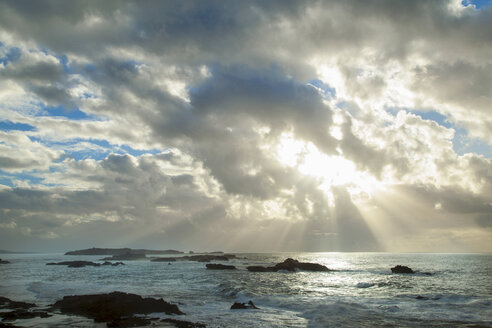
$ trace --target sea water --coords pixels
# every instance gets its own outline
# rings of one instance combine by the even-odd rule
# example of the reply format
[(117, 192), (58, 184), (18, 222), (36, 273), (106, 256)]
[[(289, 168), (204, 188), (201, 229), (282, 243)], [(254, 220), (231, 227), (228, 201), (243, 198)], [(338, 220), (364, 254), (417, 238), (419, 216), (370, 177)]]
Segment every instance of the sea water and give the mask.
[[(277, 253), (273, 254), (240, 254), (228, 263), (237, 267), (235, 271), (207, 270), (204, 263), (184, 261), (169, 262), (126, 261), (124, 266), (108, 266), (73, 268), (62, 266), (46, 266), (47, 262), (74, 260), (98, 261), (102, 256), (68, 256), (61, 254), (14, 254), (2, 255), (10, 264), (0, 265), (0, 295), (14, 300), (33, 302), (40, 306), (47, 306), (67, 295), (74, 295), (122, 291), (149, 297), (163, 298), (169, 302), (177, 304), (186, 315), (177, 317), (182, 320), (205, 323), (209, 327), (384, 327), (392, 326), (409, 327), (452, 327), (492, 326), (492, 254), (403, 254), (381, 253)], [(250, 265), (273, 265), (290, 257), (302, 261), (320, 263), (335, 271), (329, 272), (247, 272), (246, 267)], [(76, 317), (56, 316), (50, 319), (32, 319), (15, 323), (25, 327), (80, 326), (96, 326), (91, 320)], [(244, 302), (253, 301), (259, 310), (229, 310), (233, 302)], [(418, 273), (412, 274), (392, 274), (390, 268), (398, 264), (409, 266)], [(153, 317), (170, 317), (161, 313)]]

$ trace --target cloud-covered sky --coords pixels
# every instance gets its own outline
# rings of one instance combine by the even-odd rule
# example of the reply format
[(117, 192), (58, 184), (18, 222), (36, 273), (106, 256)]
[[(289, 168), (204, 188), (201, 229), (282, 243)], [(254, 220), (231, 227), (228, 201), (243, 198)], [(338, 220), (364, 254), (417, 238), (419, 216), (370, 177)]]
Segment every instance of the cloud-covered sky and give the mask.
[(377, 251), (492, 252), (492, 7), (490, 1), (423, 0), (415, 1), (74, 1), (0, 1), (0, 249), (57, 251), (90, 247), (143, 247), (160, 249), (248, 251)]

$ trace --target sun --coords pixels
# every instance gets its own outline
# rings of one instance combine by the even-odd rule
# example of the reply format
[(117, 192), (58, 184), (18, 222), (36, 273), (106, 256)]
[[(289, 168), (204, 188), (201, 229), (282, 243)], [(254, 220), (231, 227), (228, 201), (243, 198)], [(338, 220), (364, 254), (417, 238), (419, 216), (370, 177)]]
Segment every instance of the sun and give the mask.
[(381, 182), (367, 172), (358, 170), (355, 164), (351, 161), (345, 158), (342, 154), (332, 155), (328, 155), (322, 152), (311, 142), (295, 139), (291, 133), (282, 135), (276, 149), (276, 156), (278, 161), (282, 164), (289, 167), (296, 167), (299, 172), (307, 176), (315, 177), (321, 179), (320, 189), (330, 193), (333, 186), (344, 186), (352, 194), (364, 193), (371, 194), (373, 191), (381, 186)]

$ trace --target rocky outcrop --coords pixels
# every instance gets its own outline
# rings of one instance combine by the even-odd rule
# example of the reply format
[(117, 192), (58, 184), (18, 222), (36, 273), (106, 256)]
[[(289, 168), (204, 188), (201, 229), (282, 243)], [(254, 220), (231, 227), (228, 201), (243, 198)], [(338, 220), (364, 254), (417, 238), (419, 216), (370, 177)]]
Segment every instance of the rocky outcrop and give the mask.
[(105, 266), (111, 266), (126, 265), (122, 262), (117, 262), (113, 263), (107, 261), (103, 263), (102, 264), (89, 261), (65, 261), (61, 262), (52, 262), (45, 264), (48, 265), (66, 265), (69, 267), (74, 268), (78, 268), (88, 266), (92, 266), (97, 267), (102, 265)]
[(44, 318), (51, 317), (52, 315), (45, 311), (31, 311), (24, 309), (18, 309), (13, 311), (7, 312), (2, 312), (0, 313), (0, 317), (4, 320), (8, 321), (10, 320), (29, 319), (36, 318), (34, 317), (39, 317)]
[(412, 269), (406, 266), (398, 265), (392, 268), (391, 269), (392, 273), (398, 273), (411, 274), (415, 273)]
[(102, 261), (106, 261), (117, 260), (121, 261), (122, 260), (140, 260), (145, 259), (147, 258), (145, 253), (127, 253), (123, 254), (113, 255), (113, 256), (100, 259)]
[(8, 264), (11, 262), (4, 260), (0, 259), (0, 264)]
[(259, 308), (255, 306), (253, 302), (251, 300), (247, 303), (242, 303), (236, 302), (232, 305), (230, 309), (259, 309)]
[(106, 262), (102, 263), (103, 266), (108, 265), (112, 266), (125, 265), (125, 263), (121, 262), (115, 262), (113, 263), (108, 261), (104, 261)]
[(65, 265), (72, 268), (78, 268), (88, 266), (100, 266), (101, 264), (89, 261), (64, 261), (62, 262), (52, 262), (45, 264), (48, 265)]
[(252, 266), (248, 266), (246, 270), (253, 272), (276, 272), (282, 270), (289, 271), (293, 272), (298, 270), (309, 271), (314, 271), (318, 272), (331, 271), (330, 269), (323, 265), (315, 263), (304, 262), (300, 262), (297, 260), (291, 258), (287, 258), (284, 262), (279, 263), (272, 267)]
[(180, 315), (185, 314), (179, 310), (178, 306), (167, 302), (162, 299), (144, 298), (138, 295), (119, 292), (114, 292), (107, 294), (84, 295), (72, 296), (66, 296), (61, 300), (56, 302), (53, 306), (54, 309), (59, 309), (62, 313), (79, 315), (94, 319), (97, 322), (105, 322), (117, 324), (123, 319), (132, 317), (136, 314), (149, 314), (155, 312), (163, 312), (167, 314), (176, 314)]
[(206, 268), (212, 270), (236, 270), (236, 267), (232, 265), (215, 264), (213, 263), (211, 264), (206, 264)]
[(37, 304), (23, 302), (13, 301), (5, 297), (0, 297), (0, 309), (26, 309), (37, 306), (35, 305)]

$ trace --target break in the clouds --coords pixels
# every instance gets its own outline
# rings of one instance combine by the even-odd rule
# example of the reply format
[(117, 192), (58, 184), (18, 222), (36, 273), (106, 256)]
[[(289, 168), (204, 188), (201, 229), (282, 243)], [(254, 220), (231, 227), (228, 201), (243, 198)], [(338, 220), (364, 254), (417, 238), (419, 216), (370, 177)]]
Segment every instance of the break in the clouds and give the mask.
[(492, 203), (492, 8), (479, 1), (157, 1), (153, 2), (49, 1), (3, 1), (0, 5), (0, 248), (19, 250), (56, 250), (93, 246), (115, 246), (246, 251), (491, 251)]

